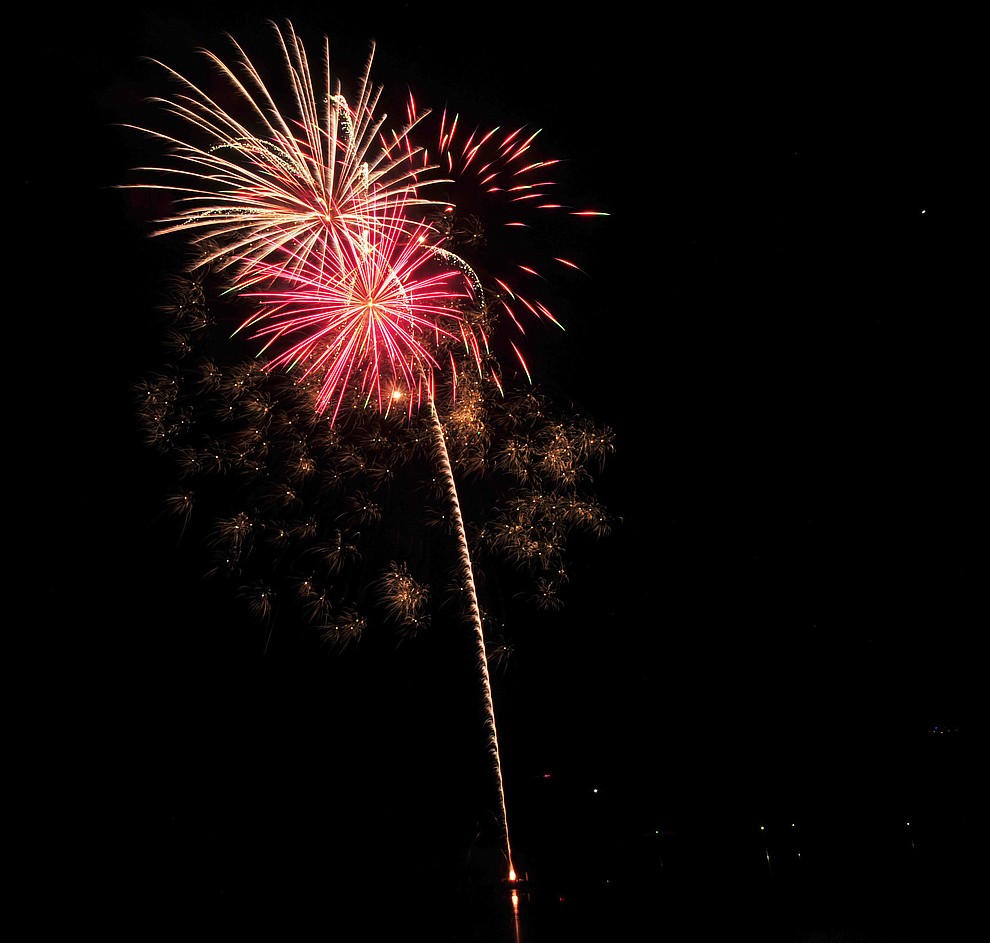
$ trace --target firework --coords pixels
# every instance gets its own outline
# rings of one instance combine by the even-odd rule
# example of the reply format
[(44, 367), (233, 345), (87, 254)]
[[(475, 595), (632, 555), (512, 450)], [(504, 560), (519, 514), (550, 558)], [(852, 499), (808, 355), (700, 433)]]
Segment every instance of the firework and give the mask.
[[(574, 207), (558, 202), (553, 195), (559, 185), (553, 176), (560, 160), (537, 154), (539, 130), (490, 128), (465, 130), (459, 116), (442, 111), (435, 122), (434, 139), (438, 162), (446, 177), (437, 181), (435, 194), (446, 198), (440, 209), (429, 216), (441, 251), (450, 253), (471, 271), (477, 295), (483, 298), (482, 280), (487, 279), (491, 305), (506, 315), (518, 333), (525, 336), (527, 320), (545, 321), (564, 329), (546, 302), (536, 297), (536, 286), (548, 284), (550, 268), (581, 271), (576, 262), (560, 257), (528, 258), (534, 251), (526, 237), (539, 227), (539, 217), (556, 214), (590, 217), (608, 215), (601, 211)], [(529, 379), (529, 370), (519, 346), (509, 342), (517, 361)], [(432, 113), (418, 114), (411, 99), (408, 109), (409, 123), (418, 123)], [(424, 174), (434, 169), (428, 162), (430, 150), (421, 151)], [(511, 266), (505, 266), (506, 257), (515, 260)]]
[(199, 263), (233, 268), (233, 286), (249, 286), (286, 267), (326, 260), (332, 266), (336, 253), (355, 243), (366, 244), (376, 225), (396, 222), (383, 209), (400, 196), (404, 202), (426, 203), (420, 192), (429, 181), (429, 165), (410, 163), (420, 151), (407, 140), (413, 124), (392, 133), (388, 142), (382, 131), (384, 117), (375, 114), (381, 92), (370, 83), (373, 47), (350, 104), (331, 74), (329, 40), (324, 40), (322, 60), (323, 87), (317, 91), (304, 46), (289, 24), (284, 32), (273, 24), (283, 61), (292, 108), (283, 113), (255, 65), (233, 39), (237, 60), (233, 67), (210, 51), (203, 52), (226, 82), (235, 103), (245, 113), (242, 120), (168, 65), (158, 62), (183, 89), (172, 98), (154, 98), (181, 126), (175, 135), (145, 128), (135, 128), (168, 145), (171, 165), (136, 168), (143, 173), (162, 176), (161, 181), (128, 185), (171, 192), (180, 206), (174, 215), (160, 221), (158, 234), (179, 233), (208, 248)]
[[(277, 33), (292, 104), (285, 114), (240, 46), (234, 67), (207, 52), (244, 115), (240, 118), (165, 65), (184, 91), (172, 99), (158, 99), (187, 133), (147, 132), (170, 146), (173, 165), (143, 169), (165, 175), (162, 182), (135, 184), (173, 192), (178, 208), (155, 233), (184, 235), (195, 249), (188, 277), (178, 282), (168, 312), (175, 322), (163, 339), (177, 368), (139, 385), (140, 410), (152, 445), (175, 456), (181, 478), (198, 479), (168, 500), (186, 532), (209, 493), (222, 508), (204, 536), (213, 556), (211, 574), (234, 578), (250, 611), (270, 627), (280, 606), (297, 605), (331, 647), (344, 648), (358, 641), (370, 624), (363, 611), (372, 605), (409, 637), (430, 626), (435, 595), (412, 563), (421, 553), (422, 530), (394, 526), (423, 484), (445, 507), (421, 509), (432, 532), (452, 547), (448, 593), (474, 633), (509, 879), (515, 881), (483, 616), (478, 597), (472, 545), (533, 576), (537, 605), (556, 609), (568, 579), (562, 559), (568, 534), (575, 530), (605, 533), (608, 515), (580, 490), (611, 446), (610, 434), (583, 422), (558, 420), (536, 395), (508, 398), (488, 342), (498, 314), (504, 312), (522, 334), (527, 315), (560, 325), (546, 304), (519, 290), (509, 274), (490, 275), (491, 291), (474, 256), (485, 243), (485, 221), (452, 196), (458, 189), (497, 198), (505, 209), (567, 210), (548, 196), (552, 162), (531, 158), (535, 134), (490, 132), (461, 138), (455, 123), (441, 117), (438, 149), (446, 180), (410, 135), (428, 114), (409, 100), (408, 122), (399, 130), (385, 129), (367, 64), (350, 101), (331, 77), (328, 40), (323, 45), (321, 90), (318, 94), (303, 46), (290, 26)], [(211, 350), (195, 362), (214, 323), (206, 307), (208, 278), (239, 312), (237, 333), (258, 347), (250, 364)], [(458, 494), (457, 476), (490, 483), (486, 517), (468, 528)], [(426, 199), (424, 189), (450, 184), (452, 199)], [(273, 585), (272, 573), (290, 577), (288, 592)], [(517, 271), (536, 279), (539, 270), (527, 263)], [(509, 230), (522, 227), (515, 215), (502, 221)], [(510, 344), (528, 378), (520, 347)]]
[[(309, 259), (295, 259), (290, 272), (282, 265), (257, 264), (255, 269), (280, 287), (245, 294), (259, 306), (240, 329), (252, 329), (254, 337), (265, 341), (261, 352), (276, 351), (268, 360), (269, 369), (298, 369), (303, 380), (317, 376), (320, 384), (314, 407), (319, 414), (330, 408), (330, 422), (335, 420), (348, 387), (355, 381), (366, 401), (385, 414), (401, 402), (410, 412), (433, 397), (434, 371), (440, 367), (435, 353), (449, 340), (461, 342), (480, 359), (480, 345), (470, 324), (458, 309), (457, 302), (470, 299), (470, 286), (458, 287), (460, 273), (455, 267), (428, 272), (437, 262), (425, 224), (400, 223), (402, 203), (383, 202), (389, 218), (369, 230), (369, 241), (340, 244), (332, 268)], [(299, 336), (286, 347), (279, 344)]]

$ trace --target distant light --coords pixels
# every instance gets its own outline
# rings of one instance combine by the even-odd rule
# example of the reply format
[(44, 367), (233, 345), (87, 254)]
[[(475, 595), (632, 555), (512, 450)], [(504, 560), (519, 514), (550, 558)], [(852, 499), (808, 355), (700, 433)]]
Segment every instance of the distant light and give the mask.
[(599, 791), (597, 787), (594, 787), (593, 790), (592, 790), (594, 794), (597, 794), (598, 792)]

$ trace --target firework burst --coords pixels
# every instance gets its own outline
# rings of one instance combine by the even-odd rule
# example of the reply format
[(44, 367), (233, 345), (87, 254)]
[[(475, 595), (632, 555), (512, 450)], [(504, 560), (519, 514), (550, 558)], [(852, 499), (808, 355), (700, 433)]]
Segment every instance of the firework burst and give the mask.
[[(533, 240), (524, 239), (540, 226), (537, 218), (552, 214), (591, 217), (608, 215), (598, 210), (583, 209), (558, 202), (554, 194), (560, 185), (554, 176), (559, 160), (537, 154), (539, 130), (490, 128), (465, 130), (460, 117), (443, 110), (435, 124), (435, 145), (438, 163), (445, 175), (434, 192), (447, 200), (429, 217), (438, 241), (438, 251), (450, 253), (471, 271), (477, 296), (508, 317), (519, 335), (525, 335), (527, 320), (545, 321), (564, 329), (546, 302), (538, 298), (539, 286), (547, 286), (553, 270), (581, 271), (578, 265), (565, 257), (545, 256), (521, 261), (522, 257), (534, 253)], [(529, 379), (529, 370), (519, 346), (510, 342), (516, 360)], [(419, 123), (431, 113), (418, 114), (411, 99), (407, 111), (411, 123)], [(432, 171), (428, 148), (420, 152), (424, 174)], [(504, 262), (506, 257), (517, 260), (508, 267)], [(501, 249), (502, 243), (512, 243), (508, 251)]]
[[(319, 414), (330, 408), (330, 422), (335, 421), (347, 390), (355, 380), (362, 395), (383, 414), (402, 404), (410, 412), (433, 398), (435, 370), (441, 367), (435, 354), (451, 340), (463, 343), (480, 362), (481, 347), (469, 321), (461, 314), (457, 303), (470, 300), (470, 289), (456, 268), (436, 269), (438, 257), (427, 241), (428, 229), (424, 224), (400, 223), (402, 205), (383, 202), (390, 218), (370, 231), (375, 234), (367, 243), (342, 243), (331, 269), (322, 260), (298, 259), (288, 270), (283, 266), (256, 265), (256, 269), (280, 287), (245, 294), (259, 305), (240, 330), (251, 329), (255, 338), (264, 340), (263, 354), (275, 350), (267, 363), (270, 369), (297, 369), (303, 380), (316, 376), (320, 383), (314, 406)], [(287, 346), (281, 342), (298, 337)]]
[[(219, 507), (204, 535), (213, 574), (234, 580), (250, 611), (271, 630), (280, 607), (295, 605), (330, 646), (343, 649), (359, 641), (370, 625), (367, 613), (376, 609), (409, 637), (428, 627), (449, 601), (474, 634), (510, 880), (515, 881), (483, 618), (475, 575), (475, 552), (504, 559), (534, 580), (533, 600), (545, 609), (559, 607), (567, 577), (563, 561), (567, 537), (573, 531), (606, 532), (608, 516), (582, 489), (590, 482), (589, 467), (611, 450), (610, 434), (582, 421), (555, 419), (548, 404), (533, 394), (508, 397), (488, 341), (502, 311), (522, 334), (527, 316), (560, 324), (547, 305), (517, 290), (510, 274), (492, 275), (488, 290), (472, 257), (486, 242), (484, 218), (453, 197), (458, 189), (495, 198), (514, 215), (502, 222), (510, 229), (523, 228), (515, 210), (569, 211), (549, 197), (551, 162), (530, 157), (535, 134), (491, 132), (460, 137), (456, 121), (440, 120), (439, 154), (446, 181), (410, 135), (426, 116), (409, 100), (408, 121), (400, 130), (387, 130), (377, 113), (380, 91), (370, 85), (370, 56), (351, 103), (331, 77), (328, 40), (322, 48), (323, 86), (318, 93), (303, 45), (290, 26), (277, 32), (292, 105), (284, 117), (259, 72), (237, 44), (234, 67), (206, 52), (244, 114), (241, 119), (167, 66), (184, 91), (159, 103), (199, 142), (163, 132), (147, 132), (169, 146), (174, 165), (142, 169), (165, 175), (163, 182), (135, 184), (172, 192), (179, 207), (155, 233), (183, 235), (193, 246), (193, 260), (167, 308), (174, 322), (163, 339), (175, 368), (139, 384), (139, 406), (151, 445), (175, 457), (183, 486), (167, 503), (186, 533), (195, 526), (200, 507)], [(261, 347), (250, 363), (208, 348), (216, 323), (205, 300), (214, 293), (236, 307), (239, 333)], [(483, 482), (480, 519), (465, 521), (456, 478)], [(407, 527), (411, 496), (424, 494), (445, 506), (420, 508), (418, 526)], [(451, 200), (426, 199), (423, 190), (451, 183)], [(429, 589), (439, 567), (446, 572), (447, 593)], [(518, 273), (540, 279), (537, 268), (519, 264)], [(519, 346), (510, 343), (523, 369), (529, 374)], [(274, 585), (274, 574), (289, 580), (287, 588)]]
[(136, 127), (169, 146), (171, 165), (136, 168), (143, 173), (162, 176), (162, 181), (128, 185), (172, 192), (180, 209), (160, 222), (158, 234), (181, 233), (209, 249), (200, 256), (199, 263), (231, 268), (233, 287), (245, 287), (270, 278), (276, 272), (325, 263), (332, 267), (339, 252), (367, 245), (378, 225), (393, 225), (405, 219), (388, 213), (398, 197), (403, 204), (427, 202), (420, 194), (433, 168), (413, 160), (420, 152), (408, 139), (415, 122), (386, 136), (382, 129), (385, 118), (376, 113), (381, 92), (370, 80), (374, 45), (350, 104), (331, 74), (329, 40), (324, 41), (322, 59), (323, 86), (318, 92), (304, 46), (289, 24), (284, 32), (273, 24), (281, 54), (292, 108), (283, 113), (256, 66), (232, 38), (236, 61), (232, 67), (213, 52), (203, 51), (225, 81), (244, 120), (167, 65), (158, 63), (182, 88), (173, 98), (155, 98), (183, 129), (173, 134)]

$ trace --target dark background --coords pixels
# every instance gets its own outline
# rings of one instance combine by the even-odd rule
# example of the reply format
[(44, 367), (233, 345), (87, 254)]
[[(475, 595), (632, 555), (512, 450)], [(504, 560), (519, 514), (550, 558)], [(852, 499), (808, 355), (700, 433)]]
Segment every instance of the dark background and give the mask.
[[(956, 909), (969, 899), (960, 863), (985, 832), (975, 756), (983, 739), (981, 635), (978, 369), (976, 66), (973, 23), (821, 13), (796, 19), (715, 12), (647, 17), (633, 8), (448, 8), (401, 4), (348, 9), (178, 4), (36, 24), (22, 36), (33, 76), (25, 91), (33, 138), (13, 173), (28, 223), (26, 300), (14, 303), (25, 376), (16, 411), (25, 429), (10, 458), (30, 540), (13, 586), (33, 653), (23, 710), (30, 801), (24, 807), (36, 880), (115, 934), (154, 914), (160, 923), (313, 906), (443, 887), (450, 893), (500, 872), (473, 661), (451, 638), (371, 644), (338, 657), (315, 644), (271, 645), (231, 596), (203, 579), (203, 561), (160, 513), (169, 472), (141, 440), (131, 386), (159, 364), (154, 310), (170, 271), (138, 197), (121, 190), (140, 149), (119, 123), (149, 121), (145, 97), (168, 92), (146, 55), (198, 76), (197, 45), (223, 53), (228, 31), (257, 59), (275, 51), (263, 20), (290, 18), (313, 52), (325, 33), (340, 69), (359, 69), (376, 40), (374, 78), (392, 92), (456, 110), (479, 124), (542, 126), (544, 147), (563, 157), (569, 192), (610, 215), (570, 229), (587, 280), (562, 284), (556, 309), (567, 331), (527, 337), (532, 373), (616, 432), (616, 448), (595, 488), (617, 519), (612, 536), (576, 548), (576, 579), (560, 614), (531, 614), (514, 627), (515, 660), (495, 677), (495, 700), (515, 854), (547, 900), (655, 873), (663, 842), (667, 867), (724, 890), (762, 865), (759, 825), (806, 827), (821, 870), (860, 892), (910, 845), (909, 820), (923, 821)], [(463, 932), (440, 922), (435, 939), (485, 938), (467, 916)], [(725, 864), (715, 878), (703, 847)]]

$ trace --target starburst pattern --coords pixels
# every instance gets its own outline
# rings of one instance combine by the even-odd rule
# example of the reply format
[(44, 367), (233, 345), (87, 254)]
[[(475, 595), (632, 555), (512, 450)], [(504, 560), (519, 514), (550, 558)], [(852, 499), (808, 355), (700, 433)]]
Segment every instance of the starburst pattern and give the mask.
[[(260, 263), (255, 269), (280, 287), (246, 293), (258, 306), (242, 327), (264, 342), (263, 353), (275, 349), (268, 362), (269, 369), (298, 368), (302, 380), (316, 378), (321, 382), (314, 406), (319, 414), (330, 408), (330, 422), (335, 421), (348, 385), (356, 378), (363, 396), (384, 414), (401, 402), (409, 412), (433, 397), (434, 372), (439, 366), (435, 352), (451, 339), (464, 344), (480, 358), (480, 344), (456, 304), (469, 298), (469, 291), (452, 283), (460, 276), (456, 269), (427, 272), (438, 256), (425, 241), (429, 229), (423, 224), (384, 222), (368, 245), (341, 244), (332, 267), (300, 257), (290, 271)], [(300, 339), (280, 348), (279, 343), (298, 335)]]
[[(233, 67), (209, 50), (203, 53), (225, 81), (234, 101), (229, 108), (164, 63), (158, 63), (182, 88), (173, 98), (154, 98), (180, 126), (174, 134), (137, 127), (168, 146), (171, 164), (137, 168), (159, 182), (130, 185), (167, 191), (175, 195), (180, 208), (159, 225), (158, 234), (182, 233), (209, 249), (201, 256), (202, 263), (229, 269), (235, 287), (252, 285), (277, 271), (326, 260), (332, 265), (336, 253), (355, 244), (367, 244), (378, 224), (393, 225), (394, 200), (425, 202), (419, 194), (429, 178), (430, 166), (410, 163), (420, 152), (408, 139), (414, 122), (385, 139), (381, 128), (386, 116), (376, 113), (381, 90), (374, 87), (370, 77), (374, 45), (350, 104), (331, 73), (329, 41), (325, 39), (322, 52), (322, 90), (316, 86), (304, 45), (289, 23), (284, 31), (272, 23), (280, 50), (293, 108), (284, 110), (242, 47), (232, 38), (236, 59)], [(243, 119), (234, 114), (233, 105), (243, 112)]]

